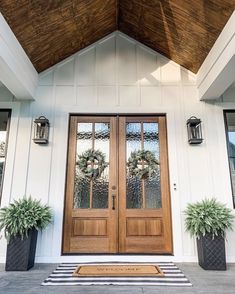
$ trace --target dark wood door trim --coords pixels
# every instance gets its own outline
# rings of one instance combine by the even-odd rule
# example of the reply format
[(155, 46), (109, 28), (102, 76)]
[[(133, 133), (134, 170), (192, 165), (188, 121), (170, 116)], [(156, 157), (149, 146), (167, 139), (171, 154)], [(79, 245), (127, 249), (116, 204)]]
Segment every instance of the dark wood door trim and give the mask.
[(70, 233), (72, 229), (72, 209), (74, 190), (74, 171), (73, 173), (75, 163), (76, 145), (76, 129), (77, 117), (75, 116), (71, 116), (70, 118), (69, 129), (68, 152), (67, 171), (66, 179), (67, 177), (66, 184), (65, 201), (64, 216), (63, 237), (63, 253), (69, 253), (70, 251)]

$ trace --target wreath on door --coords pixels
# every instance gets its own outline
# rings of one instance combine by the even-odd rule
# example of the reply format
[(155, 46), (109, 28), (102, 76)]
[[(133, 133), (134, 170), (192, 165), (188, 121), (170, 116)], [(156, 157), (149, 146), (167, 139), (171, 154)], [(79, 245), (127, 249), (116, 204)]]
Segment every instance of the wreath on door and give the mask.
[(127, 162), (127, 167), (128, 171), (128, 175), (137, 177), (141, 179), (146, 179), (150, 177), (154, 177), (157, 173), (158, 168), (160, 164), (158, 160), (156, 158), (153, 152), (152, 152), (148, 150), (140, 150), (132, 152), (131, 152), (130, 156)]
[(94, 180), (100, 178), (100, 177), (102, 173), (108, 165), (105, 161), (105, 154), (99, 150), (88, 149), (80, 155), (78, 155), (77, 165), (83, 176)]

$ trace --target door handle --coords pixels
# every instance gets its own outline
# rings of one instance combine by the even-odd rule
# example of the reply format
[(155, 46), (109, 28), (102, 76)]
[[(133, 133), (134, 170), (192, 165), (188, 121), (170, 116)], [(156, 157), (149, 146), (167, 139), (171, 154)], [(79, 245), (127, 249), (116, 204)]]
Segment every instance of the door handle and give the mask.
[(116, 196), (114, 193), (112, 196), (112, 210), (115, 210), (115, 202)]
[(116, 199), (116, 186), (112, 186), (112, 210), (116, 210), (115, 209), (116, 200), (115, 202)]

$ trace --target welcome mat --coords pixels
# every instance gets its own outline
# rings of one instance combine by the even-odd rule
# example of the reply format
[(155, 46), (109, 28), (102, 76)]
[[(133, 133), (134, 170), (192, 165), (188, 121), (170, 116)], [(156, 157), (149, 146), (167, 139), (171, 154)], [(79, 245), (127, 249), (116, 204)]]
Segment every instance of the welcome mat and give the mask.
[(64, 263), (60, 264), (57, 268), (42, 284), (44, 286), (49, 286), (84, 285), (134, 285), (143, 286), (147, 285), (160, 286), (192, 286), (192, 285), (179, 268), (171, 262), (159, 262), (157, 263), (135, 263), (135, 265), (149, 265), (158, 266), (161, 271), (163, 272), (164, 276), (148, 276), (144, 275), (138, 276), (113, 276), (104, 274), (100, 276), (73, 276), (73, 274), (77, 268), (88, 265), (93, 266), (103, 265), (108, 266), (120, 265), (129, 266), (134, 264), (132, 263), (87, 263), (83, 264), (73, 263)]
[(146, 265), (134, 264), (122, 265), (118, 264), (112, 265), (101, 264), (97, 265), (86, 265), (78, 266), (75, 270), (73, 274), (73, 276), (83, 277), (88, 276), (92, 277), (93, 276), (114, 276), (118, 277), (129, 276), (164, 276), (164, 275), (160, 268), (156, 265)]

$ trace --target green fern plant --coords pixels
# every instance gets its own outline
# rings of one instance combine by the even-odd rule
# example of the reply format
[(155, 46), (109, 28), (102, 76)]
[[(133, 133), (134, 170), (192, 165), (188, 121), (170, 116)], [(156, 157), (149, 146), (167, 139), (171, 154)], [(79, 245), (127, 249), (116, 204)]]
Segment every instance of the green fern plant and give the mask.
[(30, 197), (28, 198), (25, 197), (19, 200), (16, 200), (7, 207), (0, 209), (0, 230), (4, 229), (4, 233), (7, 240), (9, 241), (10, 237), (13, 236), (19, 235), (23, 238), (28, 236), (28, 231), (32, 229), (40, 230), (45, 228), (52, 220), (52, 213), (50, 207), (46, 205), (41, 204), (40, 200), (35, 200)]
[(224, 205), (213, 198), (214, 199), (207, 199), (197, 202), (193, 204), (189, 204), (184, 212), (186, 216), (185, 221), (186, 231), (190, 232), (191, 236), (196, 236), (196, 238), (200, 238), (200, 236), (203, 236), (208, 233), (212, 235), (212, 238), (219, 235), (225, 236), (225, 231), (228, 229), (232, 229), (232, 225), (234, 217), (231, 210)]

